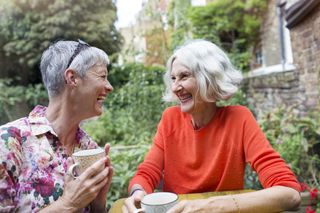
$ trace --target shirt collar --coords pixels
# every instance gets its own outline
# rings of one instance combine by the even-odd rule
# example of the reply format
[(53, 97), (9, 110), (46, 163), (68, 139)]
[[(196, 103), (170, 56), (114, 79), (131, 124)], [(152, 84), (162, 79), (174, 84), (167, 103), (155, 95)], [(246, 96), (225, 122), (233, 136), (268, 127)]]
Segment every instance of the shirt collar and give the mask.
[(40, 105), (37, 105), (30, 113), (28, 117), (30, 122), (31, 130), (31, 131), (35, 136), (47, 133), (48, 132), (49, 132), (57, 137), (58, 137), (56, 133), (53, 129), (50, 123), (46, 117), (46, 109), (48, 108)]

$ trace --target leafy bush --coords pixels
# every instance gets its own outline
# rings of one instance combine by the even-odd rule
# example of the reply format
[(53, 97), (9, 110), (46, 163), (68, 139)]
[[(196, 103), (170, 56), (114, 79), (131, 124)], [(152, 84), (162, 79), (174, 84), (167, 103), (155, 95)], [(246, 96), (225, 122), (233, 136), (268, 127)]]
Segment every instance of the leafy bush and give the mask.
[(312, 112), (306, 117), (300, 117), (295, 113), (294, 108), (280, 107), (264, 115), (260, 121), (261, 126), (266, 135), (266, 136), (273, 146), (286, 161), (297, 176), (300, 182), (304, 182), (311, 186), (319, 188), (320, 184), (319, 180), (320, 174), (320, 118), (319, 109)]
[(25, 86), (13, 86), (10, 79), (0, 79), (0, 124), (6, 123), (15, 119), (22, 116), (26, 116), (27, 114), (34, 106), (39, 104), (46, 105), (48, 101), (47, 92), (42, 84), (31, 85)]

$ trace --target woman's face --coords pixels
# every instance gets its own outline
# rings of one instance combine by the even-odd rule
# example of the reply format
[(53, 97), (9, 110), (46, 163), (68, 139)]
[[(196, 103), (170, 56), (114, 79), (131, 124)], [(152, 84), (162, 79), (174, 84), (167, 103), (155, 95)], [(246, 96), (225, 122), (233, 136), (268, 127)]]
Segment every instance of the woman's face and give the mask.
[(92, 68), (88, 71), (83, 79), (80, 79), (81, 83), (80, 83), (78, 92), (77, 96), (79, 96), (78, 103), (81, 107), (81, 111), (85, 114), (84, 116), (88, 118), (95, 116), (101, 115), (103, 110), (103, 103), (108, 93), (109, 93), (114, 89), (110, 83), (107, 78), (108, 74), (108, 71), (106, 67), (101, 65), (101, 66), (97, 65)]
[(192, 114), (197, 112), (202, 109), (203, 102), (200, 97), (198, 91), (198, 87), (196, 79), (193, 74), (191, 70), (182, 65), (178, 59), (175, 59), (172, 65), (171, 75), (172, 83), (172, 92), (177, 96), (180, 101), (180, 103), (181, 111), (187, 113)]

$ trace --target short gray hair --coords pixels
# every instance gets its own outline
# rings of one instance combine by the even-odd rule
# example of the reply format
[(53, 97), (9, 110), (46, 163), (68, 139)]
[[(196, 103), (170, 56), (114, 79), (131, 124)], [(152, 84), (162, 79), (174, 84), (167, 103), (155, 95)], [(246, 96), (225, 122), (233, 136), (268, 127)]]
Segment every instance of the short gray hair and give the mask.
[(107, 66), (109, 63), (108, 55), (102, 50), (95, 47), (89, 46), (86, 48), (81, 50), (78, 55), (76, 55), (69, 66), (67, 67), (70, 59), (76, 50), (77, 46), (80, 43), (73, 41), (58, 41), (50, 46), (43, 52), (41, 59), (40, 68), (42, 76), (43, 82), (48, 92), (49, 97), (53, 97), (61, 93), (65, 86), (64, 72), (68, 68), (72, 68), (76, 72), (83, 78), (88, 70), (93, 67), (97, 65), (103, 65)]
[(198, 90), (202, 101), (213, 102), (220, 100), (226, 100), (236, 93), (243, 77), (242, 76), (241, 72), (235, 69), (225, 52), (221, 50), (218, 46), (208, 41), (199, 39), (189, 41), (182, 46), (178, 48), (168, 60), (166, 73), (164, 75), (164, 81), (166, 86), (166, 90), (163, 96), (163, 100), (170, 102), (178, 100), (172, 91), (172, 86), (171, 73), (174, 60), (178, 59), (180, 63), (190, 70), (195, 77), (198, 85)]

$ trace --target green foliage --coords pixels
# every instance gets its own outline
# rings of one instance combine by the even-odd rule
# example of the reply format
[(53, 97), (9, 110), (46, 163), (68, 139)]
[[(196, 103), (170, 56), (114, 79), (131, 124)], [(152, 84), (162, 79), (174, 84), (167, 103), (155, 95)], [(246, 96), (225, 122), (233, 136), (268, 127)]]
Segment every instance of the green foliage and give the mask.
[(125, 76), (129, 73), (128, 81), (121, 88), (116, 88), (108, 97), (106, 107), (107, 111), (95, 121), (89, 122), (85, 125), (86, 128), (92, 137), (98, 142), (103, 144), (107, 142), (114, 143), (121, 141), (122, 144), (130, 145), (140, 143), (142, 142), (149, 143), (155, 131), (157, 123), (160, 119), (161, 114), (166, 105), (161, 100), (162, 93), (163, 89), (162, 76), (164, 69), (161, 67), (145, 67), (141, 64), (128, 64), (121, 68), (115, 68), (119, 72), (114, 72), (111, 69), (110, 79), (114, 75), (121, 76)]
[(186, 40), (191, 38), (190, 31), (191, 33), (191, 23), (189, 19), (187, 17), (187, 12), (191, 5), (189, 0), (176, 0), (174, 1), (170, 1), (170, 3), (168, 11), (168, 23), (171, 27), (171, 36), (170, 49), (173, 50), (177, 47), (183, 44)]
[(135, 174), (136, 168), (139, 163), (143, 161), (145, 154), (149, 148), (149, 146), (145, 144), (140, 144), (142, 145), (130, 146), (120, 147), (116, 148), (112, 148), (110, 152), (110, 157), (112, 160), (112, 164), (114, 168), (115, 172), (113, 177), (111, 186), (110, 190), (108, 194), (107, 205), (109, 209), (115, 200), (121, 198), (128, 197), (127, 189), (129, 181), (133, 176)]
[(258, 37), (262, 16), (267, 6), (267, 1), (261, 0), (216, 0), (203, 7), (195, 7), (189, 8), (188, 17), (191, 21), (193, 27), (192, 32), (194, 38), (201, 38), (209, 40), (220, 46), (227, 51), (231, 53), (231, 59), (237, 67), (243, 70), (248, 70), (250, 53), (249, 52), (252, 45)]
[(240, 88), (230, 99), (226, 100), (222, 100), (217, 103), (218, 106), (222, 106), (237, 105), (241, 105), (249, 107), (249, 103), (247, 101), (247, 97), (245, 92)]
[(31, 85), (25, 86), (12, 86), (12, 80), (8, 79), (0, 79), (0, 123), (2, 124), (13, 120), (26, 115), (34, 106), (39, 104), (46, 105), (48, 101), (47, 92), (42, 84)]
[(114, 23), (116, 19), (116, 9), (112, 0), (101, 1), (91, 0), (69, 1), (55, 0), (51, 1), (17, 0), (0, 0), (0, 11), (4, 11), (0, 16), (0, 44), (2, 48), (0, 50), (0, 56), (3, 57), (0, 63), (1, 70), (0, 77), (7, 77), (20, 76), (15, 80), (25, 85), (29, 83), (40, 83), (40, 75), (37, 69), (42, 52), (53, 42), (60, 39), (67, 40), (75, 40), (80, 38), (92, 45), (100, 48), (106, 51), (107, 53), (112, 54), (118, 51), (120, 47), (121, 37), (114, 27)]
[(293, 108), (280, 107), (265, 115), (261, 120), (261, 126), (266, 135), (266, 136), (273, 146), (287, 162), (298, 177), (301, 182), (305, 182), (311, 186), (319, 187), (320, 185), (319, 179), (320, 175), (320, 121), (319, 109), (312, 112), (306, 117), (298, 117), (294, 112)]
[[(127, 197), (127, 189), (129, 181), (133, 176), (136, 170), (138, 164), (142, 162), (146, 152), (149, 148), (162, 112), (166, 106), (161, 100), (163, 88), (162, 77), (164, 70), (162, 67), (146, 67), (141, 64), (127, 64), (122, 67), (113, 67), (110, 73), (111, 84), (117, 85), (114, 90), (107, 98), (106, 111), (98, 119), (87, 122), (84, 125), (85, 130), (102, 146), (106, 143), (110, 143), (112, 148), (110, 154), (115, 171), (111, 188), (108, 195), (108, 205), (122, 197)], [(119, 75), (121, 83), (115, 81)]]

